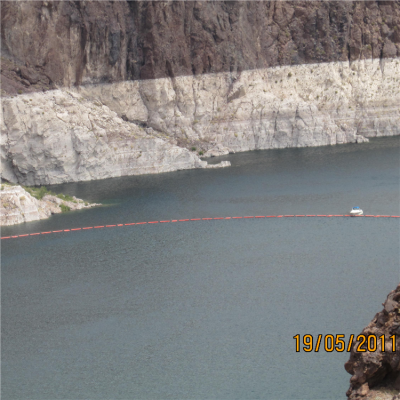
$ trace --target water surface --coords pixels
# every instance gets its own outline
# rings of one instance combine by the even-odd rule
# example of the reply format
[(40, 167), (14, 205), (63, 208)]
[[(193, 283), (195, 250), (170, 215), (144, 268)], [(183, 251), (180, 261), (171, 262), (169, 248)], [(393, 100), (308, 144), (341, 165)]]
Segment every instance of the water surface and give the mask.
[[(344, 398), (350, 379), (343, 366), (349, 353), (295, 353), (295, 334), (358, 334), (381, 308), (387, 294), (399, 281), (399, 225), (397, 219), (363, 218), (290, 218), (203, 221), (122, 227), (27, 237), (2, 242), (2, 399), (335, 399)], [(248, 152), (218, 158), (231, 160), (233, 167), (217, 170), (197, 170), (52, 186), (51, 190), (103, 203), (103, 207), (53, 216), (49, 219), (2, 229), (2, 236), (87, 226), (172, 219), (253, 215), (306, 214), (344, 214), (357, 204), (369, 214), (399, 214), (399, 138), (379, 138), (367, 144)]]

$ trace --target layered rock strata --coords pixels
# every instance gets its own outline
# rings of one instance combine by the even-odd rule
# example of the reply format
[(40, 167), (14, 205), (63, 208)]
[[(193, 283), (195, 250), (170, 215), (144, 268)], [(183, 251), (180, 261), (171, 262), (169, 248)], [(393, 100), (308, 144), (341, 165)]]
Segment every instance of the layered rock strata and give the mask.
[(27, 1), (3, 2), (1, 9), (2, 94), (51, 89), (55, 87), (129, 80), (141, 80), (225, 72), (238, 72), (277, 66), (327, 62), (400, 57), (400, 1), (394, 1), (147, 1)]
[(67, 207), (71, 210), (77, 210), (85, 208), (90, 208), (101, 204), (88, 203), (73, 196), (71, 201), (62, 199), (54, 195), (46, 195), (40, 200), (35, 198), (20, 186), (16, 186), (2, 185), (1, 193), (0, 214), (0, 226), (5, 226), (18, 224), (47, 218), (54, 214), (62, 212), (62, 206)]
[(3, 176), (7, 180), (27, 185), (37, 185), (97, 179), (127, 175), (164, 172), (182, 169), (207, 167), (207, 162), (200, 160), (199, 155), (209, 156), (258, 149), (313, 146), (366, 141), (368, 137), (400, 134), (400, 59), (385, 59), (278, 67), (245, 71), (241, 73), (222, 73), (82, 86), (8, 97), (2, 100), (1, 153)]
[(101, 101), (128, 121), (147, 126), (177, 140), (180, 145), (189, 146), (196, 144), (208, 155), (218, 155), (246, 150), (313, 146), (366, 141), (365, 137), (400, 135), (400, 59), (383, 60), (365, 60), (353, 63), (341, 62), (278, 67), (245, 71), (241, 73), (224, 73), (119, 83), (108, 85), (85, 86), (81, 88), (81, 93), (95, 101)]
[[(396, 400), (400, 399), (400, 283), (396, 289), (390, 292), (386, 300), (383, 304), (384, 308), (381, 312), (377, 313), (371, 323), (360, 333), (365, 336), (372, 335), (376, 336), (378, 343), (381, 344), (380, 336), (385, 335), (385, 351), (379, 346), (377, 346), (377, 351), (371, 352), (363, 346), (366, 352), (356, 352), (358, 343), (354, 344), (351, 353), (350, 359), (345, 365), (346, 371), (352, 375), (350, 382), (350, 387), (347, 394), (349, 400)], [(394, 334), (395, 338), (394, 349), (392, 338)]]
[(6, 2), (1, 7), (1, 36), (2, 132), (1, 153), (3, 177), (9, 181), (32, 185), (68, 182), (208, 166), (198, 156), (211, 156), (256, 149), (311, 146), (366, 141), (368, 137), (399, 134), (399, 102), (400, 1), (337, 2), (325, 1), (213, 2), (209, 1), (179, 2), (123, 1), (62, 1)]
[(43, 93), (36, 93), (3, 99), (3, 110), (1, 143), (2, 175), (6, 180), (27, 185), (52, 184), (75, 181), (83, 181), (128, 175), (165, 172), (207, 166), (207, 162), (201, 161), (195, 153), (172, 144), (170, 138), (159, 133), (157, 137), (151, 128), (146, 129), (125, 121), (103, 104), (97, 101), (89, 101), (76, 92), (67, 90), (56, 90)]

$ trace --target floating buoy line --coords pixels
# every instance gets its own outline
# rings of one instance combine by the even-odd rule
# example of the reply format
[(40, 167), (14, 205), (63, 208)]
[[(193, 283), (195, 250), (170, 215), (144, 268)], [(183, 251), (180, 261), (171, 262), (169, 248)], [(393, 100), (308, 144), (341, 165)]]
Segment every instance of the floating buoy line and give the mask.
[(340, 217), (363, 218), (369, 217), (376, 218), (400, 218), (400, 216), (390, 215), (364, 215), (355, 217), (349, 214), (345, 214), (343, 215), (279, 215), (257, 216), (248, 216), (226, 217), (202, 218), (183, 219), (173, 220), (164, 220), (156, 221), (140, 222), (121, 224), (92, 226), (90, 227), (75, 228), (42, 232), (8, 236), (1, 237), (1, 239), (10, 239), (49, 234), (69, 232), (74, 232), (78, 231), (95, 229), (108, 228), (112, 228), (128, 226), (148, 224), (167, 223), (185, 222), (194, 221), (226, 220), (241, 219), (264, 218), (277, 218), (300, 217)]

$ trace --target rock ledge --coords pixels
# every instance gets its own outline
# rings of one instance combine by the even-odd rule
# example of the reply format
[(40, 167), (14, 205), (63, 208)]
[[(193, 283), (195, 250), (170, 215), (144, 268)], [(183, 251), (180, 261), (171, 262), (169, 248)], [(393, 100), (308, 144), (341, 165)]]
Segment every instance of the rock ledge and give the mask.
[(47, 218), (54, 214), (63, 212), (63, 210), (75, 210), (94, 207), (100, 204), (86, 202), (73, 196), (71, 201), (62, 199), (54, 195), (47, 194), (40, 200), (35, 198), (20, 186), (11, 186), (2, 184), (0, 208), (0, 226), (8, 226)]
[[(376, 352), (356, 352), (358, 342), (353, 345), (350, 358), (345, 364), (345, 368), (352, 376), (350, 380), (350, 387), (346, 394), (349, 400), (400, 400), (400, 283), (396, 289), (389, 293), (387, 300), (383, 304), (384, 308), (381, 312), (377, 313), (372, 321), (361, 333), (366, 336), (373, 335), (377, 337), (377, 342), (380, 344), (379, 336), (385, 335), (385, 352), (383, 352), (379, 345)], [(393, 349), (393, 343), (391, 337), (395, 334), (395, 349)]]

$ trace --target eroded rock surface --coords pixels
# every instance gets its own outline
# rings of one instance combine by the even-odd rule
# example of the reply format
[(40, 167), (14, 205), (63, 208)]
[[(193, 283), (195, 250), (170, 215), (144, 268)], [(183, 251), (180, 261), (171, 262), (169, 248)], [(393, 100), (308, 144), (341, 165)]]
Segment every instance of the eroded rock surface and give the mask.
[(352, 0), (348, 1), (328, 0), (310, 0), (306, 2), (297, 0), (173, 0), (159, 1), (137, 0), (81, 0), (32, 0), (18, 1), (0, 0), (0, 56), (16, 64), (0, 64), (0, 89), (8, 93), (48, 87), (54, 84), (64, 86), (124, 80), (149, 79), (208, 73), (233, 72), (284, 65), (394, 57), (400, 56), (400, 8), (398, 0)]
[(77, 181), (83, 181), (128, 175), (165, 172), (206, 166), (207, 162), (201, 161), (195, 153), (175, 145), (173, 139), (160, 135), (156, 136), (151, 128), (145, 129), (125, 121), (107, 107), (98, 101), (89, 101), (74, 91), (56, 90), (43, 93), (33, 93), (12, 98), (3, 99), (3, 110), (1, 143), (2, 173), (3, 178), (9, 181), (26, 185), (38, 185)]
[(2, 91), (1, 148), (2, 172), (5, 179), (27, 185), (38, 185), (168, 171), (207, 166), (198, 156), (215, 156), (247, 150), (366, 142), (369, 137), (400, 134), (399, 109), (400, 2), (269, 1), (265, 2), (224, 1), (142, 2), (115, 1), (34, 1), (3, 2), (1, 9), (1, 67)]
[(355, 61), (364, 59), (400, 57), (400, 1), (174, 1), (170, 2), (156, 1), (16, 1), (1, 3), (1, 52), (3, 60), (11, 61), (2, 65), (2, 91), (10, 94), (73, 85), (162, 78), (225, 72), (237, 72), (276, 66), (339, 61)]
[[(353, 400), (357, 400), (361, 399), (368, 400), (398, 400), (400, 397), (400, 283), (396, 289), (389, 293), (387, 299), (383, 305), (384, 307), (382, 311), (376, 314), (374, 318), (368, 326), (360, 333), (365, 336), (374, 335), (378, 338), (385, 335), (385, 351), (383, 352), (381, 346), (377, 346), (377, 351), (373, 352), (368, 351), (364, 352), (356, 352), (357, 344), (353, 345), (349, 361), (345, 365), (346, 371), (352, 375), (350, 382), (350, 387), (347, 393), (348, 399)], [(396, 335), (395, 345), (393, 349), (393, 342), (391, 336)]]
[(196, 168), (204, 168), (208, 164), (198, 156), (212, 156), (257, 149), (316, 146), (369, 141), (367, 137), (400, 135), (400, 59), (365, 60), (349, 64), (345, 62), (278, 67), (232, 73), (208, 74), (94, 85), (21, 95), (4, 98), (2, 104), (3, 117), (1, 121), (1, 154), (3, 177), (9, 181), (29, 185), (39, 185)]
[(239, 74), (233, 73), (205, 74), (197, 76), (187, 76), (81, 87), (81, 93), (94, 101), (99, 100), (131, 122), (143, 124), (176, 139), (181, 146), (197, 145), (207, 156), (228, 154), (233, 152), (260, 149), (314, 146), (367, 141), (366, 137), (400, 135), (400, 59), (388, 59), (383, 61), (375, 60), (364, 60), (350, 64), (345, 62), (313, 64), (278, 67), (246, 71)]
[(62, 212), (61, 204), (67, 207), (71, 210), (77, 210), (85, 208), (90, 208), (101, 204), (88, 203), (74, 196), (72, 201), (65, 200), (53, 195), (46, 195), (40, 200), (35, 198), (20, 186), (16, 186), (2, 185), (0, 211), (0, 226), (5, 226), (18, 224), (47, 218), (54, 214)]

